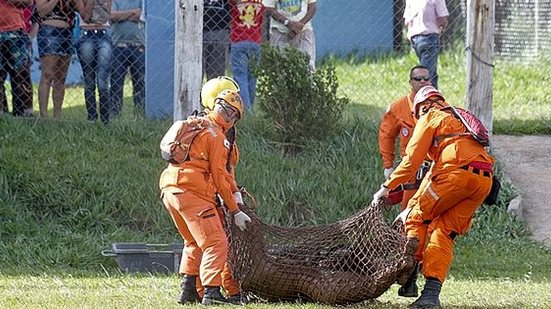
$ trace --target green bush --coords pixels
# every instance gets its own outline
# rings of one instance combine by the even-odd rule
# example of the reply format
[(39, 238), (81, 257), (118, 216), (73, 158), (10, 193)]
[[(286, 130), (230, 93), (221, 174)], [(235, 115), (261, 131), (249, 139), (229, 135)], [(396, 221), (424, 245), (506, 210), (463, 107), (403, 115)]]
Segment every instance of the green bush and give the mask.
[(303, 147), (307, 140), (322, 140), (334, 133), (339, 126), (343, 110), (349, 101), (347, 97), (337, 97), (338, 81), (334, 66), (329, 64), (317, 69), (313, 73), (309, 66), (308, 56), (294, 48), (286, 48), (282, 51), (268, 45), (263, 45), (261, 58), (259, 64), (254, 70), (258, 80), (257, 90), (258, 96), (257, 103), (269, 125), (275, 141), (282, 144), (285, 150), (293, 152)]

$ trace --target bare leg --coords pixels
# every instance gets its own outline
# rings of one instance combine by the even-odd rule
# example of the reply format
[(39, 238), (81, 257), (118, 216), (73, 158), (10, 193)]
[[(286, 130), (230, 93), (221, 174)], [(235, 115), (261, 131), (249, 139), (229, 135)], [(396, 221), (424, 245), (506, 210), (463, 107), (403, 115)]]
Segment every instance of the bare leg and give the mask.
[(55, 77), (53, 81), (53, 90), (52, 97), (54, 109), (53, 114), (54, 119), (60, 119), (62, 107), (64, 99), (65, 91), (65, 82), (71, 58), (68, 54), (67, 56), (63, 56), (58, 58), (58, 64), (55, 73)]
[(38, 92), (39, 110), (40, 118), (48, 118), (48, 104), (50, 93), (50, 87), (54, 78), (54, 75), (56, 68), (58, 56), (51, 55), (47, 55), (40, 58), (41, 66), (41, 76), (39, 84)]

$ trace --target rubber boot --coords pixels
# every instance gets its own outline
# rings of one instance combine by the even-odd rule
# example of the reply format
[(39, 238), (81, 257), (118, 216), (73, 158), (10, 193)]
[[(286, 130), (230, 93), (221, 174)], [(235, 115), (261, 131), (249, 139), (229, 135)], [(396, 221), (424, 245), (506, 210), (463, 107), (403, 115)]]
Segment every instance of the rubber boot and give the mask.
[(225, 298), (221, 293), (220, 288), (219, 286), (209, 286), (205, 287), (205, 293), (202, 300), (202, 305), (214, 305), (227, 304), (227, 302)]
[(417, 297), (418, 295), (417, 279), (419, 268), (419, 264), (416, 264), (412, 273), (404, 285), (401, 286), (398, 291), (398, 295), (404, 297)]
[(181, 284), (181, 290), (178, 303), (182, 304), (197, 303), (201, 301), (201, 300), (196, 290), (196, 276), (193, 276), (184, 274)]
[(425, 285), (420, 297), (413, 303), (408, 308), (441, 308), (439, 297), (442, 285), (437, 279), (431, 278), (427, 278)]
[(228, 303), (238, 305), (243, 305), (247, 304), (247, 298), (241, 294), (238, 294), (227, 297), (227, 301)]

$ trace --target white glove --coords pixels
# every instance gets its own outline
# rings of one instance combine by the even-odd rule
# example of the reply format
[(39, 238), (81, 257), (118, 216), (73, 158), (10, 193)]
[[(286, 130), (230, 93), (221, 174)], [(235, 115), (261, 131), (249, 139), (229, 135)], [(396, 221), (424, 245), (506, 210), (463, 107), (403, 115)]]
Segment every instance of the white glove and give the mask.
[(237, 191), (233, 193), (233, 197), (235, 202), (237, 203), (235, 204), (244, 204), (243, 201), (241, 192)]
[(373, 195), (373, 199), (372, 204), (373, 205), (379, 204), (382, 199), (387, 196), (388, 196), (389, 189), (386, 187), (382, 185), (380, 189)]
[(240, 211), (235, 214), (234, 215), (234, 221), (235, 223), (239, 228), (242, 231), (246, 230), (246, 222), (251, 222), (251, 218), (248, 215), (241, 211)]
[(401, 222), (405, 227), (406, 220), (408, 216), (412, 209), (413, 208), (406, 208), (394, 219), (393, 224), (398, 221), (402, 221)]
[(385, 168), (384, 170), (384, 174), (385, 180), (388, 180), (389, 179), (391, 174), (393, 173), (394, 169), (395, 168), (391, 167), (389, 168)]

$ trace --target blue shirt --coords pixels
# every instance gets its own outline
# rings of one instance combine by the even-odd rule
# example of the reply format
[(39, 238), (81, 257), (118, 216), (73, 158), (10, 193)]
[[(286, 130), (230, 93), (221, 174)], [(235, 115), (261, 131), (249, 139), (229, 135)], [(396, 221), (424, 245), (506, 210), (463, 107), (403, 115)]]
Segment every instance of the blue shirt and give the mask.
[[(113, 44), (121, 43), (138, 44), (145, 46), (145, 25), (143, 21), (131, 21), (127, 20), (118, 22), (112, 21), (112, 36)], [(142, 0), (112, 0), (112, 11), (122, 11), (134, 9), (142, 9), (142, 16), (144, 8)]]

